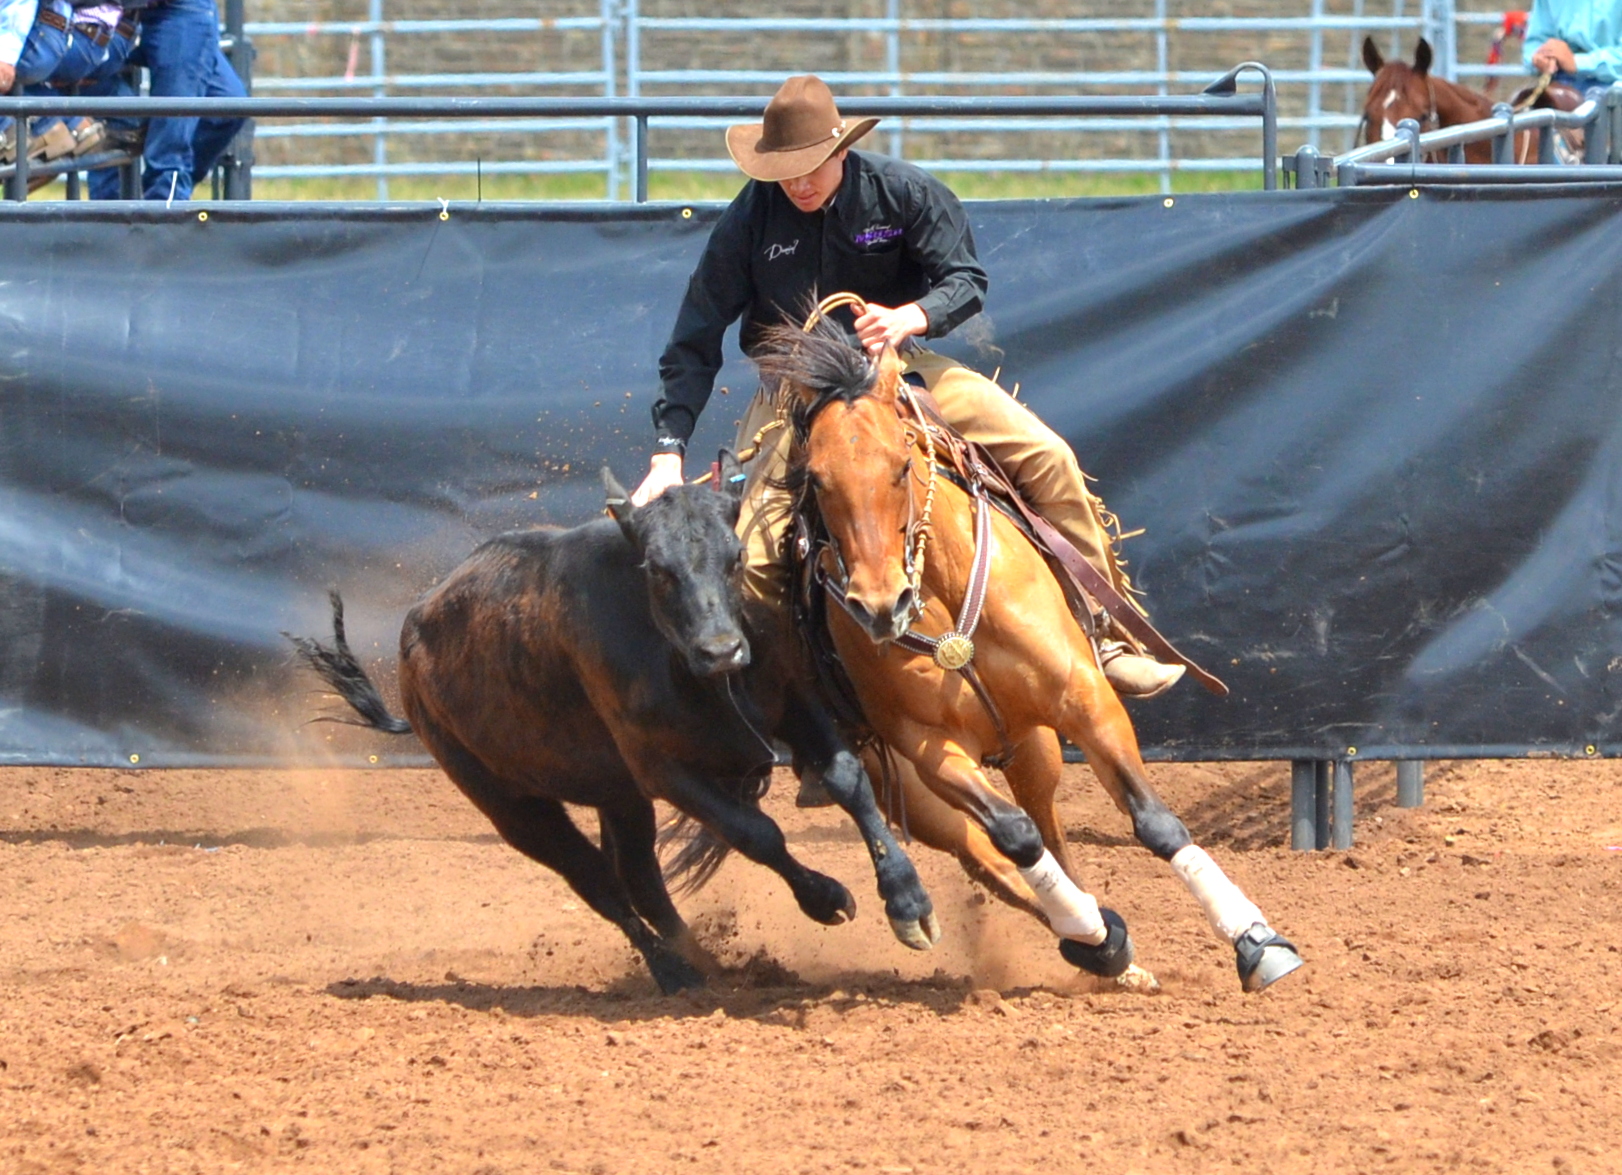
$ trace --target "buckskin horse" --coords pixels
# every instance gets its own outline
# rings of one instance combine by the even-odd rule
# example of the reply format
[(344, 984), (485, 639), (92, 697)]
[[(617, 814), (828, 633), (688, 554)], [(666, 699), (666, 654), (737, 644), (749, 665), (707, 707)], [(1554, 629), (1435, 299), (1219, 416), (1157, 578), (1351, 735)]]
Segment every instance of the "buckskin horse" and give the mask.
[[(969, 459), (954, 468), (945, 460), (953, 442), (901, 378), (901, 362), (890, 349), (872, 361), (823, 316), (804, 332), (792, 324), (774, 328), (757, 359), (763, 378), (791, 403), (797, 445), (786, 478), (802, 513), (800, 608), (827, 631), (867, 730), (915, 770), (930, 791), (966, 816), (1034, 894), (1069, 963), (1101, 976), (1120, 976), (1132, 963), (1133, 947), (1123, 918), (1098, 904), (1079, 884), (1053, 802), (1062, 764), (1058, 735), (1078, 746), (1143, 845), (1168, 863), (1197, 900), (1216, 935), (1233, 948), (1242, 986), (1257, 992), (1302, 964), (1299, 956), (1191, 836), (1152, 788), (1123, 704), (1102, 675), (1094, 642), (1074, 615), (1065, 589), (1021, 528), (990, 503)], [(1001, 750), (1016, 806), (993, 789), (981, 764)], [(910, 823), (913, 834), (932, 846), (962, 853), (962, 844), (936, 843), (932, 824)]]
[[(341, 598), (332, 593), (334, 644), (289, 636), (304, 659), (361, 717), (357, 724), (395, 735), (414, 731), (440, 765), (511, 846), (557, 872), (594, 911), (620, 928), (666, 993), (704, 982), (694, 963), (707, 963), (672, 903), (657, 857), (654, 798), (666, 800), (727, 846), (780, 874), (809, 918), (833, 926), (854, 917), (855, 905), (844, 885), (795, 861), (777, 824), (758, 808), (775, 758), (769, 735), (780, 736), (856, 822), (870, 853), (893, 931), (907, 946), (927, 950), (939, 937), (938, 924), (918, 876), (876, 807), (869, 779), (828, 715), (801, 687), (791, 640), (745, 604), (738, 578), (742, 549), (734, 534), (741, 474), (721, 477), (722, 491), (682, 486), (637, 509), (605, 469), (610, 517), (576, 527), (515, 532), (489, 540), (408, 612), (401, 629), (399, 687), (407, 722), (393, 716), (345, 641)], [(599, 814), (600, 848), (584, 836), (563, 805), (591, 806)]]
[[(1491, 117), (1493, 102), (1488, 96), (1430, 74), (1434, 54), (1428, 40), (1419, 39), (1413, 63), (1385, 60), (1370, 35), (1365, 37), (1362, 49), (1363, 61), (1373, 76), (1366, 98), (1360, 131), (1371, 144), (1395, 138), (1397, 125), (1404, 119), (1414, 119), (1423, 133)], [(1492, 163), (1492, 142), (1485, 140), (1464, 145), (1465, 162), (1473, 164)], [(1531, 132), (1517, 133), (1513, 158), (1518, 163), (1527, 163), (1536, 149)], [(1581, 99), (1566, 87), (1556, 87), (1567, 94), (1526, 93), (1517, 96), (1517, 109), (1523, 96), (1536, 106), (1552, 105), (1567, 95)], [(1561, 109), (1574, 109), (1574, 104), (1561, 100)]]

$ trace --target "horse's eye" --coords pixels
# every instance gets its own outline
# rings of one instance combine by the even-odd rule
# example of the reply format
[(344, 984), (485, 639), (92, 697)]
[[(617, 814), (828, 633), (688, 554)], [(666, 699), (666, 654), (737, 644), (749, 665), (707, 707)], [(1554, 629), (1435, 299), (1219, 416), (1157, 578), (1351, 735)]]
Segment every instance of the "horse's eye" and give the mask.
[(897, 485), (904, 484), (912, 470), (913, 464), (912, 459), (909, 457), (902, 465), (897, 476), (896, 481)]

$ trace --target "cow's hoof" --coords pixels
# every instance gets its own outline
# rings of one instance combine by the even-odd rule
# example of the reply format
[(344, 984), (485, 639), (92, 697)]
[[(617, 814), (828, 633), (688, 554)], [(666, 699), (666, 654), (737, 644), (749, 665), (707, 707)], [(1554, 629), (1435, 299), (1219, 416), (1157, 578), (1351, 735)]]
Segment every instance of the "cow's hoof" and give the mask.
[(836, 879), (808, 870), (808, 878), (796, 893), (796, 898), (803, 912), (813, 920), (825, 925), (839, 925), (854, 919), (856, 912), (855, 900), (846, 887)]
[(890, 922), (895, 936), (903, 945), (918, 951), (931, 950), (941, 937), (941, 929), (937, 917), (931, 911), (918, 919), (913, 920), (891, 917)]
[(1304, 961), (1290, 942), (1279, 935), (1264, 923), (1257, 923), (1239, 936), (1235, 943), (1237, 970), (1245, 992), (1260, 992), (1281, 978), (1302, 966)]
[(1115, 978), (1121, 975), (1131, 966), (1134, 956), (1134, 949), (1124, 921), (1119, 914), (1109, 908), (1101, 908), (1100, 913), (1105, 923), (1107, 932), (1105, 940), (1098, 944), (1088, 944), (1070, 939), (1061, 939), (1059, 945), (1061, 955), (1070, 964), (1090, 973), (1105, 978)]
[(664, 995), (673, 995), (685, 990), (703, 988), (706, 984), (706, 978), (699, 970), (675, 953), (666, 951), (648, 953), (646, 960), (655, 981)]

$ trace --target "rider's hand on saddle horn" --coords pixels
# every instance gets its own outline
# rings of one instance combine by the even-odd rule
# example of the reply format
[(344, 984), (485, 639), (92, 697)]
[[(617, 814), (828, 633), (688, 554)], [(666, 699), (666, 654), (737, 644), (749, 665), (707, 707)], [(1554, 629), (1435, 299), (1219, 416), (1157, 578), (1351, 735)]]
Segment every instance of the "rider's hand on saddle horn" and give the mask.
[(898, 347), (906, 338), (925, 335), (929, 325), (927, 315), (915, 302), (891, 309), (868, 301), (865, 312), (855, 319), (854, 325), (861, 343), (869, 353), (878, 354), (887, 346)]

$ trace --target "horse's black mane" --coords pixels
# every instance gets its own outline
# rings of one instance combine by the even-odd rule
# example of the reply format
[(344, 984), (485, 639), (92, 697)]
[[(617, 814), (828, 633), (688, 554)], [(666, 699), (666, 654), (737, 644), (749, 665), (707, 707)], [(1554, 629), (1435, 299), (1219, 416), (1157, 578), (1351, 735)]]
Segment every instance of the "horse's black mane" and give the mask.
[(808, 333), (791, 318), (766, 329), (754, 357), (766, 387), (785, 382), (797, 386), (809, 394), (793, 400), (792, 419), (797, 439), (803, 443), (811, 420), (836, 398), (848, 404), (870, 393), (875, 387), (878, 367), (860, 347), (852, 344), (843, 329), (824, 314)]

